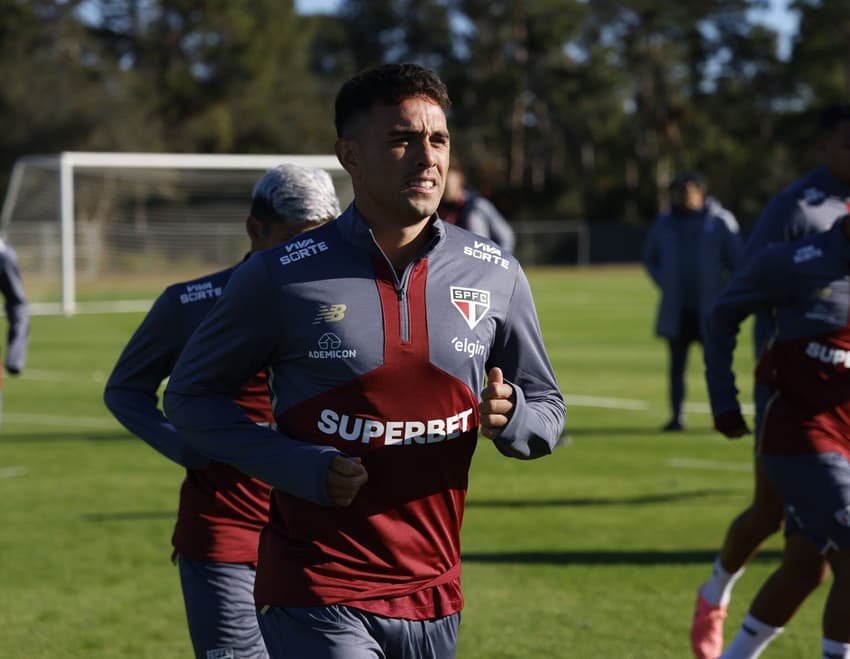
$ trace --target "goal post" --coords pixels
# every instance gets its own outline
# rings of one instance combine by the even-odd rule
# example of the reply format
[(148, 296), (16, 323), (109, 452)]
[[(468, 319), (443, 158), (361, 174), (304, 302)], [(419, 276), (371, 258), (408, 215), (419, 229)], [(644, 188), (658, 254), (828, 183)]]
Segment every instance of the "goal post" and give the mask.
[[(36, 304), (45, 312), (56, 311), (69, 315), (76, 313), (81, 278), (95, 290), (91, 296), (104, 298), (101, 303), (115, 302), (113, 293), (103, 293), (109, 281), (134, 276), (151, 287), (173, 282), (177, 277), (200, 276), (210, 269), (229, 266), (244, 252), (245, 226), (239, 221), (247, 217), (253, 185), (263, 172), (284, 162), (322, 168), (330, 172), (343, 208), (352, 198), (349, 178), (334, 155), (277, 155), (86, 152), (63, 152), (58, 154), (25, 156), (14, 162), (0, 216), (0, 232), (18, 252), (25, 283), (34, 282)], [(140, 273), (162, 276), (141, 277)]]

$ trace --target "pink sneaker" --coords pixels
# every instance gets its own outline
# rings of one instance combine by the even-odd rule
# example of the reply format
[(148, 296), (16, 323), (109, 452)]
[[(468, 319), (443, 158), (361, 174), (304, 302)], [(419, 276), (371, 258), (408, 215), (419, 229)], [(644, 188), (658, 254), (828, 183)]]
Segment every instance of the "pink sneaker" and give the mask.
[(728, 607), (710, 605), (699, 592), (690, 634), (691, 646), (696, 659), (718, 659), (722, 653), (723, 647), (723, 627)]

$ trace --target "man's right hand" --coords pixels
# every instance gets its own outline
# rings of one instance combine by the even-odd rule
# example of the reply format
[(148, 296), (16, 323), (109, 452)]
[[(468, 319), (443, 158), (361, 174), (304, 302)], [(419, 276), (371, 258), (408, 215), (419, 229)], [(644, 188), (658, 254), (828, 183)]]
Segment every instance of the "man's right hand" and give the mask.
[(739, 409), (735, 409), (722, 413), (714, 418), (714, 428), (729, 439), (735, 439), (751, 433)]
[(346, 507), (350, 505), (362, 486), (368, 481), (368, 475), (359, 458), (345, 456), (340, 454), (335, 457), (329, 466), (327, 478), (328, 494), (335, 505)]

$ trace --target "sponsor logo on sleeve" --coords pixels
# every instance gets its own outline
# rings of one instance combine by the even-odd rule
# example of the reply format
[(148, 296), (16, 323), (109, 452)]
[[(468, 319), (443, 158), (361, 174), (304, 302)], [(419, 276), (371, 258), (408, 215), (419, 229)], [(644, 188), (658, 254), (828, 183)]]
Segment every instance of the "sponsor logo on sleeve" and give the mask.
[(823, 254), (821, 250), (813, 245), (805, 245), (796, 250), (793, 255), (793, 261), (795, 264), (799, 264), (821, 257)]
[(357, 353), (356, 349), (347, 349), (341, 347), (342, 343), (341, 339), (335, 334), (330, 332), (326, 332), (320, 336), (317, 342), (318, 350), (308, 350), (308, 357), (311, 359), (318, 359), (322, 360), (329, 359), (341, 359), (356, 358)]
[(318, 324), (322, 322), (337, 322), (343, 320), (347, 308), (347, 304), (320, 304), (316, 314), (311, 324)]
[(281, 265), (285, 266), (295, 262), (303, 260), (330, 249), (324, 241), (315, 242), (313, 238), (305, 238), (289, 241), (283, 245), (286, 252), (279, 260)]
[(474, 241), (473, 245), (466, 245), (463, 249), (464, 254), (485, 262), (497, 265), (505, 269), (509, 269), (509, 261), (503, 257), (500, 248), (483, 241)]
[(476, 325), (480, 322), (490, 308), (490, 292), (485, 290), (451, 286), (450, 289), (451, 301), (454, 306), (461, 314), (470, 329), (474, 329)]
[(214, 286), (212, 282), (206, 282), (186, 284), (186, 292), (180, 294), (179, 299), (181, 304), (186, 304), (203, 300), (216, 298), (222, 296), (222, 287)]

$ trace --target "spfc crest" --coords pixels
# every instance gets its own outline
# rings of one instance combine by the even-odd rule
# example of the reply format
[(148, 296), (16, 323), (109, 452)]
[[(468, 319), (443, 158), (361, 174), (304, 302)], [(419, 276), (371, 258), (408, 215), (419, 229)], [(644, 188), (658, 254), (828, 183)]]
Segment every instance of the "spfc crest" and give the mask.
[(451, 300), (456, 309), (460, 312), (470, 329), (474, 328), (486, 314), (490, 307), (490, 292), (484, 290), (451, 286), (450, 288)]

